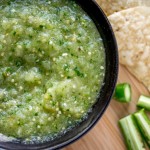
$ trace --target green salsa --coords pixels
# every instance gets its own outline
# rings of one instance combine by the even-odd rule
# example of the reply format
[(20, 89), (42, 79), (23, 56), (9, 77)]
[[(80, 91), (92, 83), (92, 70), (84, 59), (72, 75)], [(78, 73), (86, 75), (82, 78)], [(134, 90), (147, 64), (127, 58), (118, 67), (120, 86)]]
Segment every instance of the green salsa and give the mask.
[(105, 71), (105, 58), (103, 42), (93, 22), (87, 14), (72, 0), (1, 0), (0, 3), (0, 82), (0, 133), (9, 137), (13, 137), (19, 139), (23, 139), (24, 143), (42, 142), (53, 138), (71, 128), (82, 120), (95, 102), (103, 82)]

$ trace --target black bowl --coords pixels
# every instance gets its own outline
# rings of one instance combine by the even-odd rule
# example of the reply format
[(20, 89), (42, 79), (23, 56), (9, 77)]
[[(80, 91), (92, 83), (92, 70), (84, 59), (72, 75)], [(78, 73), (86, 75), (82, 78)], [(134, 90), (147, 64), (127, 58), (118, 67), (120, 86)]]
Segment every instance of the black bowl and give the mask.
[(105, 75), (104, 84), (100, 91), (100, 96), (99, 96), (97, 101), (93, 107), (92, 106), (92, 111), (88, 114), (87, 118), (77, 126), (69, 131), (65, 134), (57, 138), (52, 141), (40, 144), (28, 145), (23, 144), (19, 143), (9, 142), (0, 142), (0, 147), (6, 149), (17, 150), (21, 149), (26, 150), (33, 150), (44, 149), (48, 148), (49, 150), (62, 148), (63, 147), (71, 143), (80, 138), (92, 128), (101, 117), (106, 109), (110, 101), (116, 84), (118, 73), (118, 54), (116, 42), (112, 28), (107, 18), (101, 9), (96, 3), (94, 0), (76, 0), (76, 1), (82, 8), (93, 20), (103, 40), (105, 49), (106, 59), (106, 70)]

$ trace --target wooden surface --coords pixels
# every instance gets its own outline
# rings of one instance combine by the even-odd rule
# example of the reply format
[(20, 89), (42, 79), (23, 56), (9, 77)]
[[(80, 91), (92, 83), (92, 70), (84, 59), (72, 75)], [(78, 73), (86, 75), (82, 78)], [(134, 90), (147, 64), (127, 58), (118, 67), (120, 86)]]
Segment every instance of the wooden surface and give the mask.
[(132, 90), (132, 101), (128, 104), (123, 104), (118, 102), (114, 100), (111, 100), (111, 102), (100, 121), (98, 122), (94, 128), (79, 140), (73, 144), (63, 149), (64, 150), (126, 150), (126, 149), (123, 138), (118, 126), (118, 120), (136, 111), (137, 110), (136, 105), (138, 99), (141, 93), (142, 94), (150, 95), (150, 94), (146, 88), (129, 73), (125, 67), (121, 66), (120, 65), (118, 82), (127, 82), (131, 84)]

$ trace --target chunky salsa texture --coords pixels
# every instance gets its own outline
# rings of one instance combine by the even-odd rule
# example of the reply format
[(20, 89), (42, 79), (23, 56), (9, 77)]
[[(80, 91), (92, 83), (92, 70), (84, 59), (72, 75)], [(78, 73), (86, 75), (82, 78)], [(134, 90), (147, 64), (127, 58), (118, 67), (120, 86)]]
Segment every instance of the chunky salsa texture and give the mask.
[(1, 0), (0, 3), (0, 133), (9, 136), (19, 139), (23, 139), (24, 143), (42, 142), (50, 139), (65, 131), (81, 121), (95, 102), (103, 82), (105, 71), (105, 58), (103, 42), (93, 22), (87, 14), (72, 0)]

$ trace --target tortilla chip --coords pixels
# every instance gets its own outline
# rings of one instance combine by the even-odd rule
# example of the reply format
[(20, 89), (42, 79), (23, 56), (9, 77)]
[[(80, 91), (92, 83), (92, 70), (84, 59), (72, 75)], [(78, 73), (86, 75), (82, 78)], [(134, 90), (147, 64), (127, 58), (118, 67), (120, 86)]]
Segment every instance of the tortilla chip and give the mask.
[(129, 8), (140, 6), (150, 6), (150, 0), (96, 0), (102, 9), (103, 9), (107, 16), (113, 14), (115, 12), (116, 12)]
[(108, 17), (111, 23), (116, 36), (117, 42), (118, 43), (119, 55), (120, 63), (126, 66), (128, 70), (142, 82), (144, 83), (147, 88), (148, 86), (149, 92), (150, 90), (150, 7), (146, 7), (143, 6), (139, 7), (132, 8), (115, 13), (112, 15)]

